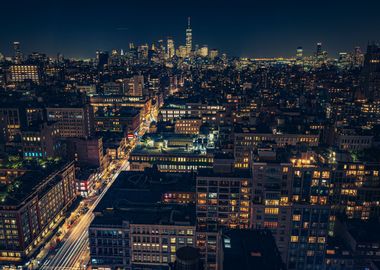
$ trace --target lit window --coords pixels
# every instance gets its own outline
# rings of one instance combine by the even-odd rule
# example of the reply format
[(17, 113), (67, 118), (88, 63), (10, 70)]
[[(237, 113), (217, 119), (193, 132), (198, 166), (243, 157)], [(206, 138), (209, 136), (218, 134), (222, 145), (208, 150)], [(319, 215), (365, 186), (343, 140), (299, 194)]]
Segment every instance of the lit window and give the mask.
[(293, 215), (293, 221), (300, 221), (301, 217), (301, 215)]
[(325, 243), (325, 237), (318, 237), (318, 243)]
[(265, 214), (269, 214), (276, 215), (278, 214), (279, 210), (278, 208), (265, 208)]
[(309, 237), (308, 240), (309, 243), (316, 243), (316, 237)]
[(298, 236), (291, 236), (291, 242), (298, 242)]

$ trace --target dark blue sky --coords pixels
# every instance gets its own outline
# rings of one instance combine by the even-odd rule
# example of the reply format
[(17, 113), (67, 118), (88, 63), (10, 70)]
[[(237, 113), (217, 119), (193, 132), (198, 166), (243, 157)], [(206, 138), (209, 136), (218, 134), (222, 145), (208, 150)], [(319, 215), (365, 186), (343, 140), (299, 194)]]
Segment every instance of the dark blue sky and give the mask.
[(98, 0), (3, 0), (0, 7), (0, 52), (10, 54), (12, 41), (20, 41), (24, 52), (38, 51), (54, 55), (58, 52), (71, 57), (83, 57), (94, 56), (96, 49), (110, 50), (114, 48), (127, 48), (129, 42), (142, 43), (155, 41), (173, 35), (177, 45), (184, 43), (184, 32), (188, 16), (192, 17), (193, 39), (195, 44), (207, 44), (211, 47), (216, 47), (230, 55), (255, 57), (276, 56), (293, 56), (297, 46), (303, 46), (306, 54), (311, 54), (315, 49), (315, 43), (321, 41), (326, 49), (333, 55), (340, 51), (351, 50), (355, 45), (365, 46), (368, 40), (380, 40), (380, 0), (345, 1), (341, 0), (316, 0), (312, 1), (284, 0), (253, 0), (249, 1), (237, 0), (202, 1), (178, 0), (145, 1), (115, 0), (102, 1)]

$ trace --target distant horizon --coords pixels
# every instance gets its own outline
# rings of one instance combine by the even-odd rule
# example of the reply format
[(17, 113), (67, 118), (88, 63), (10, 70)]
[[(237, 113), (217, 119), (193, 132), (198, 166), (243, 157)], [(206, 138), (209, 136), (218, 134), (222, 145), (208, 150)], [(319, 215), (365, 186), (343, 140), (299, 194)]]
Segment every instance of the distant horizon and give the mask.
[[(99, 48), (91, 53), (89, 52), (85, 55), (68, 55), (61, 51), (57, 51), (56, 53), (48, 52), (43, 51), (36, 48), (26, 52), (23, 49), (23, 43), (18, 40), (14, 40), (20, 42), (21, 48), (22, 53), (26, 56), (30, 55), (33, 53), (38, 53), (45, 54), (49, 57), (53, 58), (57, 56), (58, 54), (62, 54), (65, 58), (80, 59), (90, 59), (96, 57), (96, 51), (102, 51), (111, 53), (112, 50), (116, 50), (119, 52), (122, 50), (127, 53), (129, 44), (124, 47), (120, 48), (111, 48), (107, 49), (103, 48)], [(303, 47), (303, 56), (308, 57), (313, 56), (316, 50), (315, 48), (307, 48), (305, 51), (305, 47), (302, 46), (295, 47), (293, 55), (280, 55), (282, 54), (274, 55), (252, 55), (248, 56), (244, 55), (233, 55), (228, 53), (228, 49), (213, 47), (208, 46), (208, 49), (217, 49), (220, 55), (226, 53), (228, 57), (247, 58), (251, 59), (264, 58), (285, 58), (289, 59), (291, 58), (295, 58), (296, 54), (296, 49), (299, 47)], [(368, 44), (372, 42), (379, 43), (376, 41), (367, 42), (364, 46), (356, 45), (358, 46), (353, 46), (351, 50), (331, 52), (326, 49), (329, 58), (335, 58), (339, 56), (339, 53), (348, 53), (353, 52), (356, 47), (360, 47), (362, 53), (365, 54)], [(5, 57), (13, 57), (13, 41), (9, 47), (10, 47), (7, 54), (2, 51), (0, 51)], [(150, 48), (153, 43), (157, 44), (157, 41), (150, 43), (142, 43), (140, 44), (132, 42), (136, 46), (148, 44)], [(175, 45), (177, 50), (178, 46), (179, 45)], [(322, 47), (324, 44), (322, 41)], [(209, 45), (207, 44), (201, 44), (204, 45)], [(316, 48), (316, 42), (315, 45)]]
[(89, 58), (94, 57), (96, 50), (126, 49), (131, 41), (137, 44), (151, 43), (160, 39), (166, 40), (168, 36), (173, 37), (176, 46), (185, 44), (185, 29), (187, 25), (187, 17), (191, 17), (191, 23), (193, 31), (193, 44), (207, 45), (231, 56), (252, 58), (273, 57), (294, 57), (297, 46), (302, 46), (306, 55), (313, 55), (317, 42), (322, 42), (324, 50), (328, 51), (330, 56), (335, 57), (341, 52), (349, 52), (359, 45), (364, 53), (368, 41), (380, 40), (380, 17), (377, 12), (380, 8), (380, 1), (372, 0), (364, 0), (358, 6), (357, 2), (338, 0), (332, 1), (320, 0), (313, 5), (307, 5), (301, 0), (284, 1), (276, 0), (264, 2), (260, 1), (236, 0), (232, 3), (226, 0), (210, 1), (193, 0), (185, 6), (180, 6), (170, 0), (164, 3), (148, 0), (143, 3), (118, 0), (110, 0), (106, 2), (99, 0), (84, 0), (77, 2), (73, 0), (57, 0), (53, 2), (42, 0), (21, 0), (17, 2), (5, 1), (2, 5), (3, 14), (0, 18), (0, 52), (7, 56), (12, 55), (12, 41), (20, 41), (23, 53), (41, 52), (51, 56), (60, 53), (70, 58)]

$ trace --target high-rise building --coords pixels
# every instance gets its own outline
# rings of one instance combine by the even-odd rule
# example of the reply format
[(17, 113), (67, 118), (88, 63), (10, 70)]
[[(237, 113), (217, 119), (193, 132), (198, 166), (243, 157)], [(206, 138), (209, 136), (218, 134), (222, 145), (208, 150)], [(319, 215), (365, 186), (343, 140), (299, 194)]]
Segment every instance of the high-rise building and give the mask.
[(26, 158), (42, 158), (57, 157), (61, 154), (61, 145), (59, 139), (59, 131), (57, 123), (51, 122), (40, 122), (33, 125), (21, 131), (21, 135), (23, 156)]
[(109, 65), (108, 64), (109, 55), (108, 52), (98, 51), (96, 53), (97, 66), (98, 70), (103, 70), (105, 65)]
[(321, 56), (323, 52), (322, 49), (322, 43), (320, 42), (317, 43), (316, 52), (316, 56), (319, 57)]
[(85, 105), (69, 106), (64, 106), (50, 107), (46, 108), (47, 118), (48, 121), (56, 121), (58, 125), (60, 132), (61, 137), (73, 137), (86, 138), (91, 137), (94, 130), (92, 107), (86, 104)]
[(36, 84), (40, 84), (41, 80), (41, 75), (39, 67), (36, 65), (13, 65), (9, 68), (8, 73), (8, 80), (9, 82), (18, 83), (26, 81), (31, 81), (35, 83)]
[(216, 49), (211, 49), (209, 55), (210, 59), (212, 59), (212, 60), (216, 58), (217, 56), (218, 58), (218, 50)]
[(298, 47), (296, 51), (296, 60), (298, 60), (298, 61), (302, 59), (303, 57), (303, 49), (302, 47)]
[(209, 53), (208, 46), (206, 45), (204, 45), (197, 50), (197, 54), (202, 57), (207, 57)]
[(197, 232), (197, 245), (203, 256), (204, 262), (208, 269), (220, 269), (218, 258), (220, 251), (218, 244), (220, 237), (220, 230), (225, 228), (240, 229), (246, 229), (250, 227), (250, 218), (251, 192), (252, 180), (250, 170), (234, 170), (232, 167), (233, 159), (226, 157), (218, 157), (214, 162), (213, 169), (202, 169), (198, 171), (196, 186), (196, 202)]
[(143, 95), (144, 87), (144, 76), (140, 75), (136, 75), (129, 79), (129, 85), (128, 83), (129, 91), (129, 95), (132, 96), (141, 96)]
[(328, 201), (330, 178), (330, 170), (317, 163), (313, 152), (304, 152), (300, 157), (290, 158), (285, 152), (279, 151), (272, 157), (268, 153), (259, 151), (252, 165), (252, 176), (254, 180), (252, 188), (252, 228), (265, 228), (271, 230), (283, 259), (286, 263), (288, 269), (323, 269), (323, 263), (330, 216), (330, 208)]
[(175, 49), (174, 40), (170, 37), (168, 37), (167, 42), (167, 57), (170, 59), (174, 57), (175, 53)]
[(186, 46), (181, 45), (181, 47), (180, 45), (176, 51), (176, 55), (181, 58), (185, 58), (187, 55), (187, 50)]
[(355, 47), (353, 54), (352, 60), (353, 62), (354, 67), (359, 67), (363, 65), (364, 60), (364, 56), (362, 52), (360, 47)]
[(190, 23), (190, 17), (188, 17), (188, 26), (186, 30), (186, 46), (187, 56), (189, 57), (191, 55), (192, 47), (192, 31)]
[(378, 44), (368, 44), (367, 51), (365, 55), (364, 64), (362, 71), (362, 77), (363, 91), (367, 99), (372, 100), (380, 100), (380, 48)]
[(14, 41), (16, 42), (13, 42), (14, 57), (14, 61), (16, 64), (20, 64), (22, 61), (22, 55), (20, 46), (20, 42)]

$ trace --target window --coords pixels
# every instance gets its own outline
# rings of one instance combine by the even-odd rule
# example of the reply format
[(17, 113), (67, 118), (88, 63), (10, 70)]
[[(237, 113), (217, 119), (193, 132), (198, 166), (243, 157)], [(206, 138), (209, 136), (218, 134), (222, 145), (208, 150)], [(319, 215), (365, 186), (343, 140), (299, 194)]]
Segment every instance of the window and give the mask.
[(291, 242), (298, 242), (298, 236), (291, 236)]
[(278, 227), (278, 223), (277, 222), (273, 222), (265, 221), (264, 223), (264, 227), (267, 228), (276, 228)]
[(269, 214), (276, 215), (279, 213), (279, 209), (277, 208), (265, 208), (265, 214)]
[(316, 237), (309, 237), (308, 240), (309, 243), (316, 243)]
[(277, 200), (265, 200), (265, 205), (279, 205), (279, 201)]
[(301, 215), (293, 215), (293, 221), (300, 221), (301, 217)]
[(325, 237), (318, 237), (318, 243), (325, 243)]

